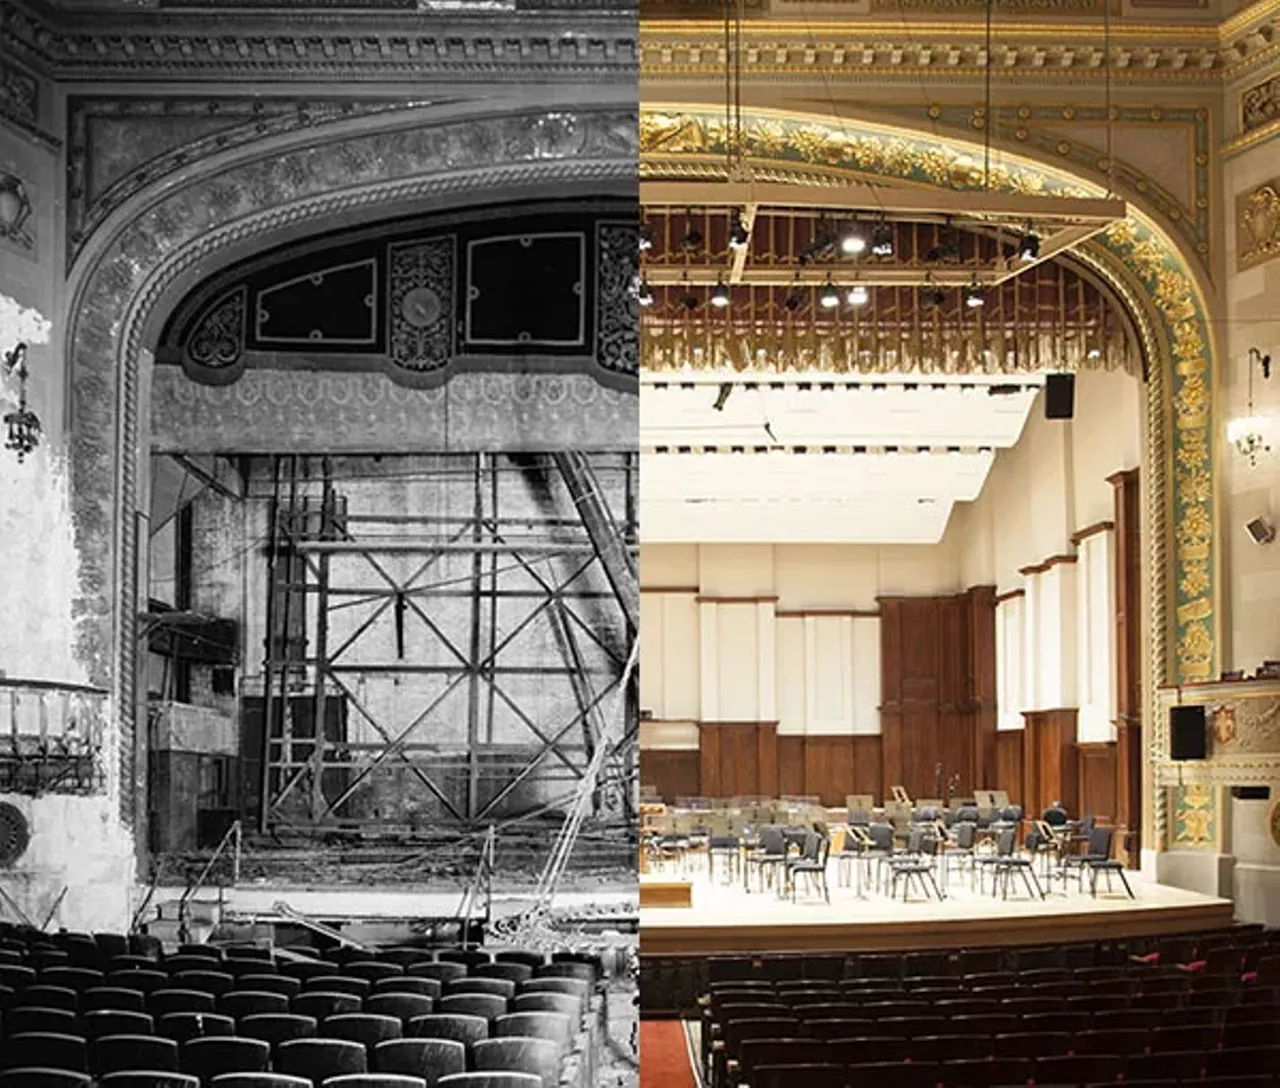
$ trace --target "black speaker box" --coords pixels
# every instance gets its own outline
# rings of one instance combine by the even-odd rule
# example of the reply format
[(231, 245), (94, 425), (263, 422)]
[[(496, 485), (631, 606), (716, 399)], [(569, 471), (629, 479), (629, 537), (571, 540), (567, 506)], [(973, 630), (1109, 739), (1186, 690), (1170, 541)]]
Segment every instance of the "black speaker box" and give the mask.
[(1046, 376), (1044, 405), (1046, 419), (1072, 419), (1074, 412), (1074, 373), (1054, 373)]
[(1170, 708), (1170, 738), (1171, 758), (1176, 761), (1203, 760), (1207, 758), (1207, 721), (1205, 706), (1195, 706), (1176, 706)]

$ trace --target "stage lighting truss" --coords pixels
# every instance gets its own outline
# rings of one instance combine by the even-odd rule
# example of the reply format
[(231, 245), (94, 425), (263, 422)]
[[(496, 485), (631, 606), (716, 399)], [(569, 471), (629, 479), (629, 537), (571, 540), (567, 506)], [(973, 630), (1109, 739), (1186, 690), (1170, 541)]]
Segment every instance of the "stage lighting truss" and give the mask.
[[(725, 285), (816, 287), (832, 280), (837, 290), (847, 290), (854, 273), (862, 287), (911, 286), (964, 295), (967, 288), (991, 289), (1072, 250), (1126, 216), (1126, 204), (1119, 198), (1083, 198), (977, 192), (938, 193), (899, 186), (877, 188), (876, 207), (868, 209), (861, 188), (834, 189), (776, 183), (645, 181), (640, 188), (645, 211), (640, 244), (647, 282), (656, 288), (684, 283), (693, 289)], [(990, 244), (975, 246), (974, 238), (988, 238)]]

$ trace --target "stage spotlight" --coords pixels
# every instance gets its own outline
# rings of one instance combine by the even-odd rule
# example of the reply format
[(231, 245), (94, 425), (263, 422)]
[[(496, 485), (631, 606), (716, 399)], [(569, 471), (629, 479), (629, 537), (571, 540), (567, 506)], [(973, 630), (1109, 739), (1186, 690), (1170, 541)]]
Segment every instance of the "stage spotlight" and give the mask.
[(652, 229), (649, 223), (645, 222), (640, 225), (638, 247), (641, 252), (651, 250), (653, 244)]
[(871, 236), (871, 251), (874, 256), (887, 257), (894, 255), (894, 236), (892, 227), (886, 222), (882, 221), (873, 228)]
[(1040, 239), (1032, 230), (1031, 224), (1028, 224), (1027, 229), (1019, 240), (1018, 251), (1018, 258), (1023, 261), (1032, 261), (1038, 257), (1040, 248)]
[(641, 278), (635, 288), (635, 294), (638, 304), (642, 306), (651, 306), (655, 300), (654, 294), (646, 279)]
[(867, 287), (861, 284), (855, 284), (850, 289), (847, 298), (849, 305), (857, 307), (865, 305), (869, 299), (869, 293)]
[(831, 309), (839, 306), (840, 301), (840, 297), (839, 293), (832, 282), (829, 277), (827, 282), (822, 289), (819, 298), (820, 305), (824, 308)]
[(732, 250), (746, 249), (750, 239), (750, 232), (743, 221), (740, 210), (733, 210), (728, 240), (728, 244)]
[(857, 257), (867, 249), (867, 241), (861, 229), (855, 224), (851, 224), (844, 233), (841, 239), (841, 249), (844, 254)]
[(971, 309), (982, 308), (985, 304), (985, 296), (982, 290), (975, 284), (965, 288), (964, 295), (964, 300), (965, 306)]
[(710, 301), (712, 305), (718, 308), (724, 308), (728, 306), (730, 302), (730, 294), (729, 289), (721, 277), (717, 282), (710, 295)]
[(733, 390), (732, 383), (725, 382), (720, 384), (716, 398), (713, 404), (713, 409), (717, 411), (723, 411), (726, 404)]

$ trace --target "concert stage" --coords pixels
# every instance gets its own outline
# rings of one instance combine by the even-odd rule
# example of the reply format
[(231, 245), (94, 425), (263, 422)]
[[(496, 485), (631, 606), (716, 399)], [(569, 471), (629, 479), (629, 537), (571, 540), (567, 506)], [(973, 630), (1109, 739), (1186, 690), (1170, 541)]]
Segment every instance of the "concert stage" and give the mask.
[(1230, 925), (1233, 920), (1233, 902), (1146, 881), (1133, 872), (1127, 874), (1137, 898), (1100, 892), (1096, 900), (1074, 889), (1044, 899), (1002, 899), (961, 887), (942, 902), (890, 900), (878, 894), (859, 899), (852, 889), (838, 887), (832, 873), (830, 906), (811, 896), (793, 904), (768, 891), (747, 893), (740, 884), (711, 884), (704, 876), (671, 878), (692, 882), (692, 907), (662, 909), (641, 904), (641, 955), (671, 957), (734, 953), (906, 950), (1060, 943), (1156, 935)]

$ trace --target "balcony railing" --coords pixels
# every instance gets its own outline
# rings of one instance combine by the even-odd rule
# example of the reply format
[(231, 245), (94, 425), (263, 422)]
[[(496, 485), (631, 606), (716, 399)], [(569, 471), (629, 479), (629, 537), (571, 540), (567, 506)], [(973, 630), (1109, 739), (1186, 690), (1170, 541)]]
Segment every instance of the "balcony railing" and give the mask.
[(107, 720), (107, 693), (101, 689), (84, 685), (0, 677), (0, 791), (27, 795), (56, 794), (92, 794), (103, 788), (102, 746)]

